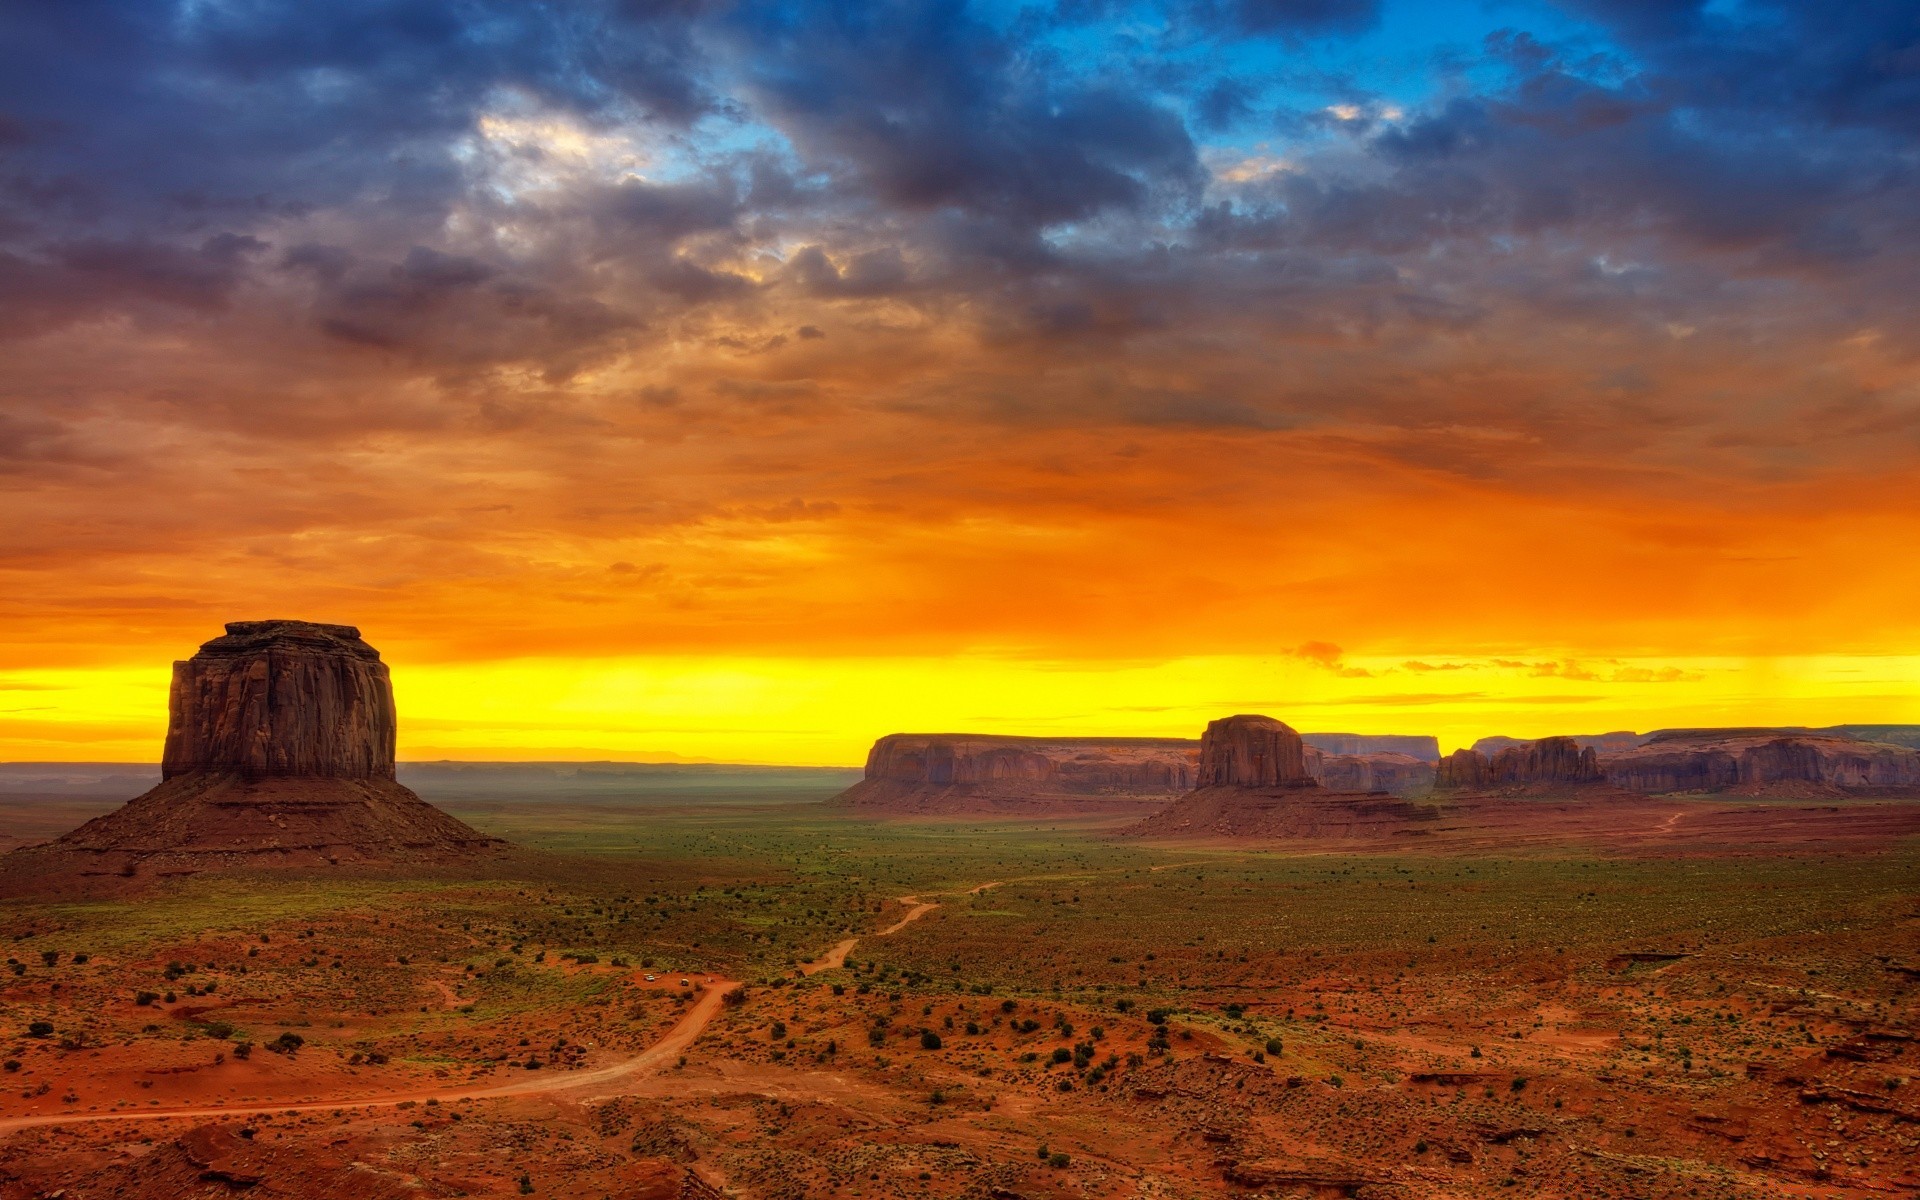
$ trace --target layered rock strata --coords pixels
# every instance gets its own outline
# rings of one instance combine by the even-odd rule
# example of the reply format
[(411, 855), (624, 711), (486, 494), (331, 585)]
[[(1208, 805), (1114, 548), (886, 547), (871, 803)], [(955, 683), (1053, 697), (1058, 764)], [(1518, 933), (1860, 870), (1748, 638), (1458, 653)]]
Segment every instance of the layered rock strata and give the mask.
[(1549, 737), (1505, 747), (1489, 757), (1473, 749), (1459, 750), (1442, 761), (1436, 775), (1436, 787), (1444, 789), (1531, 789), (1598, 784), (1606, 781), (1593, 747), (1581, 747), (1570, 737)]
[(1320, 786), (1330, 791), (1348, 793), (1385, 793), (1403, 796), (1420, 796), (1430, 792), (1435, 785), (1436, 769), (1434, 762), (1404, 754), (1392, 753), (1329, 755), (1318, 754), (1310, 744), (1307, 753), (1307, 769)]
[(1197, 787), (1302, 787), (1315, 785), (1306, 765), (1305, 747), (1300, 735), (1282, 721), (1260, 715), (1242, 714), (1213, 721), (1207, 727), (1201, 741)]
[(394, 779), (395, 711), (388, 668), (353, 627), (294, 621), (232, 622), (192, 658), (175, 664), (160, 785), (49, 844), (14, 852), (45, 869), (77, 867), (85, 874), (187, 873), (212, 867), (357, 862), (427, 862), (492, 851), (504, 846), (424, 802)]
[(1045, 738), (956, 734), (894, 734), (877, 739), (869, 754), (863, 779), (834, 800), (838, 805), (903, 814), (932, 814), (1136, 811), (1141, 802), (1161, 801), (1193, 787), (1200, 744), (1189, 739), (1135, 738)]
[(1313, 768), (1372, 780), (1372, 764), (1330, 763), (1328, 757), (1307, 749), (1298, 734), (1284, 723), (1266, 716), (1243, 714), (1210, 722), (1202, 739), (1197, 788), (1159, 812), (1124, 831), (1131, 835), (1159, 839), (1376, 839), (1397, 836), (1433, 814), (1416, 805), (1379, 795), (1355, 795), (1323, 788), (1313, 775)]
[(1815, 733), (1785, 735), (1763, 730), (1673, 730), (1654, 734), (1645, 745), (1628, 752), (1606, 756), (1601, 763), (1607, 780), (1617, 787), (1638, 792), (1659, 793), (1690, 791), (1798, 794), (1920, 789), (1920, 749)]
[(229, 773), (249, 779), (296, 777), (390, 780), (394, 778), (396, 716), (388, 667), (354, 627), (283, 620), (228, 623), (226, 635), (205, 642), (191, 659), (175, 663), (170, 694), (169, 725), (162, 762), (162, 779), (212, 772)]

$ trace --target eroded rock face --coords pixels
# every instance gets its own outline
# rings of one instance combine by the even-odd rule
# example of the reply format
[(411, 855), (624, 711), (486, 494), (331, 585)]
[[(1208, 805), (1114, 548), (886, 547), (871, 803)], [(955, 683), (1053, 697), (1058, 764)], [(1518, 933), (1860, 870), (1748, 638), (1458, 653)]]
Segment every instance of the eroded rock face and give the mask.
[(1165, 798), (1193, 787), (1200, 743), (1184, 738), (1048, 738), (955, 734), (893, 734), (878, 739), (870, 751), (863, 780), (835, 799), (841, 805), (904, 814), (1088, 812), (1137, 804), (1142, 798)]
[(244, 778), (325, 777), (349, 779), (394, 779), (396, 716), (388, 668), (355, 627), (284, 620), (227, 623), (225, 636), (206, 642), (191, 659), (174, 663), (168, 731), (162, 765), (163, 780), (204, 772), (234, 773)]
[(1524, 746), (1509, 747), (1495, 754), (1490, 761), (1488, 770), (1489, 782), (1495, 786), (1549, 783), (1597, 783), (1603, 779), (1596, 753), (1591, 747), (1582, 748), (1571, 737), (1546, 737)]
[(897, 734), (879, 738), (869, 752), (865, 778), (938, 786), (999, 781), (1023, 781), (1079, 787), (1166, 792), (1191, 788), (1198, 745), (1187, 739), (1120, 738), (1049, 739), (1006, 736)]
[(1487, 757), (1474, 749), (1462, 748), (1443, 758), (1436, 769), (1435, 788), (1447, 790), (1464, 790), (1484, 788), (1487, 783), (1489, 763)]
[(1643, 747), (1602, 760), (1606, 778), (1617, 787), (1640, 792), (1793, 790), (1795, 785), (1813, 789), (1851, 790), (1920, 787), (1920, 749), (1820, 734), (1777, 735), (1766, 731), (1722, 730), (1676, 730), (1656, 734)]
[(1309, 750), (1317, 750), (1328, 756), (1364, 756), (1382, 754), (1396, 754), (1409, 756), (1433, 765), (1440, 759), (1438, 739), (1432, 735), (1374, 735), (1302, 732), (1301, 737)]
[(1504, 747), (1490, 758), (1471, 748), (1459, 750), (1442, 761), (1436, 775), (1436, 788), (1447, 789), (1506, 788), (1599, 783), (1605, 781), (1594, 748), (1580, 746), (1570, 737), (1550, 737)]
[(176, 663), (161, 784), (53, 842), (6, 855), (0, 888), (56, 882), (66, 877), (174, 874), (231, 866), (427, 863), (458, 860), (505, 847), (420, 799), (394, 779), (395, 711), (388, 669), (353, 627), (293, 621), (234, 622), (191, 659)]
[(1383, 792), (1404, 796), (1422, 795), (1434, 788), (1436, 771), (1432, 762), (1401, 753), (1381, 753), (1346, 755), (1321, 755), (1308, 746), (1308, 770), (1322, 787), (1334, 792), (1353, 793)]
[(1197, 787), (1254, 787), (1311, 786), (1314, 781), (1306, 765), (1304, 742), (1287, 724), (1266, 716), (1243, 714), (1211, 721), (1202, 737)]

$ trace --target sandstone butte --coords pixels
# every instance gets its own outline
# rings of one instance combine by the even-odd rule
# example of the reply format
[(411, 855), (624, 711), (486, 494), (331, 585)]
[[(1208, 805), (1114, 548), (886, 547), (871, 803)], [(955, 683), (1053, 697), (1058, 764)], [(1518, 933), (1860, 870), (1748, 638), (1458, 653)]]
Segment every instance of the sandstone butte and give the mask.
[[(1138, 811), (1142, 800), (1163, 802), (1199, 786), (1202, 740), (1173, 738), (1051, 738), (996, 735), (896, 733), (879, 738), (868, 753), (863, 780), (836, 798), (837, 805), (903, 814), (963, 813), (970, 811), (1088, 813)], [(1333, 734), (1299, 734), (1306, 773), (1336, 791), (1422, 794), (1431, 788), (1437, 746), (1430, 736)]]
[(1301, 736), (1285, 723), (1263, 715), (1243, 714), (1212, 721), (1202, 736), (1196, 789), (1123, 832), (1148, 838), (1373, 838), (1434, 817), (1433, 812), (1399, 799), (1333, 791), (1320, 785), (1309, 769), (1310, 753)]
[(214, 868), (355, 863), (428, 863), (493, 852), (505, 847), (423, 801), (395, 780), (395, 709), (388, 667), (354, 627), (287, 620), (229, 622), (225, 635), (206, 642), (191, 659), (174, 663), (160, 785), (50, 843), (16, 850), (2, 861), (7, 876), (173, 874)]

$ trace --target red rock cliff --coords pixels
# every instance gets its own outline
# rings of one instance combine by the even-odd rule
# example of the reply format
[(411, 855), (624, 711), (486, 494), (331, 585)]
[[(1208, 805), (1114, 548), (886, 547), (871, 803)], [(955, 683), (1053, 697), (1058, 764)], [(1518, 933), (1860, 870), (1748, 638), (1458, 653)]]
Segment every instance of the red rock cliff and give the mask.
[(207, 642), (193, 658), (175, 664), (161, 784), (48, 844), (12, 851), (0, 865), (0, 891), (41, 888), (70, 877), (126, 880), (150, 872), (163, 875), (233, 867), (456, 862), (499, 851), (504, 845), (428, 804), (394, 779), (395, 709), (387, 668), (353, 627), (293, 621), (229, 623), (226, 635)]
[(1606, 756), (1602, 763), (1608, 781), (1624, 789), (1646, 792), (1756, 790), (1797, 785), (1835, 789), (1920, 788), (1920, 750), (1822, 734), (1775, 735), (1765, 731), (1721, 730), (1679, 730), (1656, 734), (1647, 744), (1629, 752)]
[(396, 720), (389, 670), (355, 627), (283, 620), (227, 623), (226, 635), (206, 642), (191, 659), (175, 663), (162, 771), (163, 780), (200, 773), (233, 773), (245, 778), (310, 777), (393, 780)]
[(936, 786), (1022, 781), (1073, 789), (1161, 792), (1180, 791), (1192, 787), (1197, 744), (1190, 740), (1165, 738), (1039, 738), (982, 735), (894, 734), (877, 739), (866, 762), (865, 780)]
[(1211, 721), (1201, 740), (1198, 787), (1276, 787), (1312, 785), (1314, 781), (1306, 766), (1304, 745), (1299, 735), (1287, 724), (1266, 716), (1243, 714)]
[(1562, 784), (1587, 784), (1605, 781), (1594, 749), (1581, 747), (1570, 737), (1550, 737), (1507, 746), (1489, 758), (1475, 750), (1460, 749), (1442, 761), (1436, 774), (1436, 788), (1444, 789), (1502, 788)]
[(1422, 795), (1431, 790), (1435, 782), (1435, 765), (1431, 762), (1405, 754), (1387, 752), (1364, 754), (1322, 755), (1309, 746), (1307, 753), (1307, 769), (1322, 787), (1334, 792), (1351, 793), (1383, 792), (1406, 796)]

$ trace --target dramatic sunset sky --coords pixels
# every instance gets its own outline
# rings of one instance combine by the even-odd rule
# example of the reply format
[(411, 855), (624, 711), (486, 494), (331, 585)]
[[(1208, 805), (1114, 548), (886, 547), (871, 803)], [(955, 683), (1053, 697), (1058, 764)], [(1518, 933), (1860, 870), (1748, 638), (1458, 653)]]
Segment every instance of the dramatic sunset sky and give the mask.
[(873, 736), (897, 729), (1192, 735), (1212, 716), (1262, 710), (1308, 730), (1532, 735), (1688, 724), (1920, 721), (1920, 13), (1913, 0), (1182, 0), (1061, 4), (658, 0), (13, 0), (0, 21), (0, 760), (156, 760), (169, 666), (234, 618), (297, 617), (357, 624), (394, 666), (405, 758), (663, 758), (857, 764)]

